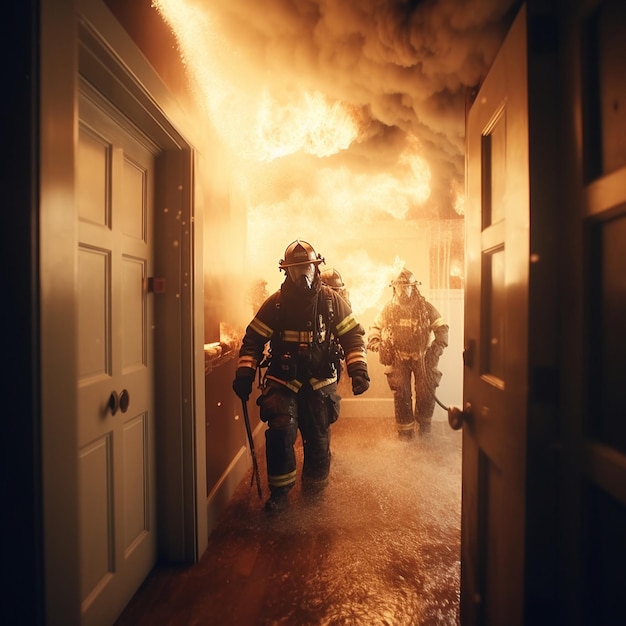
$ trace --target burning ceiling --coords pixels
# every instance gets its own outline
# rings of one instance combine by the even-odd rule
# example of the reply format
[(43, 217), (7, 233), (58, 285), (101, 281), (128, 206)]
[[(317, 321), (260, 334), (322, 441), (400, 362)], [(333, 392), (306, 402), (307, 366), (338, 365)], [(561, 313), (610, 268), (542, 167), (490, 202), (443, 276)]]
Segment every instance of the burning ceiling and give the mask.
[(458, 218), (463, 215), (464, 115), (467, 89), (479, 84), (496, 54), (519, 2), (510, 0), (178, 0), (153, 0), (154, 5), (176, 34), (181, 55), (207, 117), (223, 143), (239, 202), (245, 203), (252, 237), (267, 238), (266, 217), (288, 215), (289, 229), (270, 231), (280, 247), (298, 237), (317, 239), (310, 229), (311, 215), (327, 226), (323, 253), (332, 247), (333, 232), (349, 232), (354, 224)]
[[(371, 202), (385, 205), (384, 197), (401, 196), (400, 207), (390, 206), (389, 211), (453, 217), (457, 195), (462, 192), (465, 90), (478, 84), (493, 59), (510, 22), (514, 0), (266, 0), (257, 3), (246, 0), (155, 0), (154, 4), (171, 25), (179, 41), (181, 53), (220, 135), (239, 157), (250, 162), (266, 163), (299, 155), (313, 178), (319, 170), (322, 182), (333, 172), (344, 189), (363, 188), (362, 176), (377, 176), (381, 191)], [(317, 159), (313, 172), (307, 155)]]

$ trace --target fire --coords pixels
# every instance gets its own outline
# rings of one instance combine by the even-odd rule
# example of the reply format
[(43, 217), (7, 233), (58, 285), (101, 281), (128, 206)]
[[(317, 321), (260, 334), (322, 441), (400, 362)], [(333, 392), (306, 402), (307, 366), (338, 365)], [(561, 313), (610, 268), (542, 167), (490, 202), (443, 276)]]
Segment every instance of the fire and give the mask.
[(465, 189), (459, 182), (455, 181), (451, 181), (451, 194), (454, 199), (453, 203), (453, 207), (456, 213), (461, 216), (465, 216)]
[(348, 108), (339, 102), (330, 102), (319, 92), (303, 92), (297, 100), (281, 106), (265, 91), (259, 105), (253, 147), (246, 152), (249, 159), (260, 161), (270, 161), (300, 151), (319, 157), (326, 157), (348, 147), (358, 137), (358, 127)]
[(265, 185), (280, 186), (281, 170), (276, 173), (276, 180), (265, 170), (256, 183), (246, 187), (246, 197), (248, 220), (248, 239), (250, 243), (251, 265), (256, 267), (264, 260), (257, 256), (267, 249), (267, 242), (279, 240), (288, 243), (298, 237), (306, 240), (327, 242), (326, 247), (335, 240), (355, 237), (358, 230), (369, 227), (378, 220), (391, 217), (396, 220), (403, 220), (413, 206), (425, 201), (430, 195), (430, 169), (427, 163), (417, 154), (406, 151), (401, 155), (400, 162), (393, 170), (369, 174), (357, 173), (345, 166), (323, 167), (306, 173), (308, 187), (314, 191), (305, 194), (301, 189), (295, 189), (288, 196), (269, 202)]
[(240, 330), (234, 328), (233, 326), (226, 322), (220, 322), (220, 339), (219, 343), (223, 351), (231, 351), (235, 349), (240, 345), (241, 339), (241, 334)]
[(430, 195), (430, 170), (427, 164), (419, 155), (403, 153), (398, 167), (393, 170), (366, 174), (355, 173), (344, 167), (321, 169), (318, 178), (318, 193), (342, 222), (348, 223), (356, 219), (368, 222), (382, 214), (387, 214), (396, 219), (404, 219), (411, 207), (424, 202)]
[(264, 86), (260, 78), (243, 66), (241, 56), (221, 34), (219, 25), (213, 22), (208, 7), (183, 0), (153, 0), (153, 5), (170, 25), (176, 35), (184, 62), (196, 87), (198, 100), (203, 103), (220, 138), (239, 157), (252, 162), (268, 162), (300, 151), (319, 157), (329, 156), (347, 148), (358, 137), (359, 128), (350, 107), (341, 102), (331, 101), (318, 91), (291, 90), (287, 101), (283, 103)]
[(357, 112), (353, 106), (327, 97), (319, 91), (302, 89), (299, 85), (281, 88), (281, 93), (272, 93), (260, 72), (244, 62), (244, 54), (223, 36), (219, 26), (211, 17), (210, 4), (193, 3), (189, 0), (153, 0), (153, 5), (170, 25), (177, 37), (182, 57), (196, 89), (198, 101), (202, 103), (221, 140), (238, 158), (251, 164), (271, 163), (279, 159), (300, 153), (320, 158), (320, 185), (327, 205), (337, 204), (327, 197), (334, 191), (342, 207), (348, 206), (345, 198), (349, 195), (357, 206), (375, 205), (398, 219), (404, 217), (411, 204), (423, 203), (430, 196), (430, 169), (419, 153), (419, 146), (409, 145), (389, 170), (364, 174), (352, 173), (345, 167), (332, 171), (324, 166), (323, 159), (340, 153), (363, 139)]
[[(383, 133), (382, 124), (368, 124), (360, 106), (324, 95), (319, 84), (302, 75), (302, 81), (279, 81), (263, 58), (251, 59), (246, 50), (248, 31), (241, 31), (241, 37), (227, 38), (214, 2), (193, 0), (153, 0), (153, 4), (174, 32), (197, 99), (224, 147), (224, 160), (230, 164), (228, 200), (247, 216), (246, 240), (248, 279), (265, 281), (270, 292), (283, 281), (276, 265), (287, 244), (298, 238), (308, 241), (342, 274), (350, 292), (353, 309), (358, 315), (379, 303), (392, 278), (403, 268), (403, 260), (384, 261), (397, 255), (395, 234), (406, 232), (408, 219), (415, 220), (415, 210), (430, 200), (432, 172), (418, 139), (392, 132), (374, 147), (367, 143), (373, 133)], [(372, 246), (372, 232), (382, 220), (387, 237), (371, 258), (364, 248), (364, 233)], [(199, 127), (206, 126), (206, 120), (199, 120)]]
[(454, 204), (454, 209), (458, 215), (465, 215), (465, 198), (464, 194), (458, 194), (456, 197)]
[(396, 277), (405, 265), (405, 261), (396, 256), (392, 264), (378, 263), (372, 260), (366, 252), (362, 250), (342, 258), (340, 271), (349, 292), (349, 296), (353, 312), (359, 317), (370, 308), (379, 309), (383, 301), (388, 299), (389, 295), (386, 291), (392, 279)]

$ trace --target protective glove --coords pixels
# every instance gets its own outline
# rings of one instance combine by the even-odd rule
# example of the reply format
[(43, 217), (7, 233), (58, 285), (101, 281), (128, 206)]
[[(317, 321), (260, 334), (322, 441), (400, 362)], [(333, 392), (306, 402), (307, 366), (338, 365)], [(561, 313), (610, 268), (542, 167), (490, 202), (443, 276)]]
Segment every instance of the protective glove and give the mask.
[(381, 340), (377, 337), (374, 337), (369, 339), (367, 346), (367, 350), (373, 352), (378, 352), (380, 347)]
[(251, 375), (247, 373), (238, 373), (233, 381), (232, 386), (235, 393), (242, 401), (246, 402), (251, 394), (254, 378), (254, 374)]
[(354, 396), (359, 395), (365, 392), (370, 387), (369, 383), (370, 379), (367, 373), (363, 373), (359, 372), (351, 377), (352, 385), (352, 389)]
[(425, 353), (424, 358), (425, 363), (428, 368), (435, 368), (437, 365), (440, 357), (443, 353), (443, 349), (439, 343), (433, 342), (427, 349)]

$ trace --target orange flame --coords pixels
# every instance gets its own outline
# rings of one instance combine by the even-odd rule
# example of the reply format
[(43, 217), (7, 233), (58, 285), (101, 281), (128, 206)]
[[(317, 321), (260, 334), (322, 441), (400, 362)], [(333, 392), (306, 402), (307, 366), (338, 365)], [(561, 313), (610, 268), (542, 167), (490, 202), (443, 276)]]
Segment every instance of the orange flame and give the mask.
[[(328, 263), (337, 263), (343, 276), (350, 279), (349, 288), (354, 309), (357, 314), (378, 303), (393, 274), (399, 272), (403, 264), (397, 257), (393, 263), (380, 264), (380, 249), (376, 262), (364, 251), (346, 253), (363, 247), (359, 234), (381, 220), (387, 223), (397, 221), (400, 231), (412, 209), (428, 200), (431, 193), (431, 170), (416, 139), (407, 138), (404, 151), (384, 168), (372, 171), (358, 156), (349, 161), (343, 158), (343, 152), (365, 140), (368, 131), (350, 104), (330, 100), (316, 90), (305, 90), (299, 85), (285, 85), (273, 92), (264, 69), (246, 63), (238, 41), (228, 41), (209, 3), (195, 0), (153, 0), (153, 5), (174, 31), (182, 57), (196, 91), (195, 95), (224, 146), (224, 161), (236, 163), (229, 173), (229, 201), (247, 215), (246, 237), (251, 278), (267, 280), (270, 293), (284, 277), (277, 269), (278, 258), (285, 246), (298, 237), (310, 241), (321, 252), (338, 251)], [(357, 162), (361, 169), (352, 169)]]
[(332, 155), (348, 147), (358, 137), (359, 129), (349, 107), (339, 102), (330, 102), (321, 93), (295, 90), (286, 104), (281, 104), (265, 87), (259, 77), (242, 67), (238, 53), (221, 34), (218, 25), (213, 23), (208, 8), (182, 0), (153, 0), (153, 5), (171, 26), (177, 38), (184, 62), (196, 87), (198, 100), (204, 105), (222, 141), (239, 157), (254, 162), (268, 162), (300, 151), (320, 157)]
[(389, 298), (387, 291), (391, 280), (403, 269), (405, 261), (396, 256), (392, 264), (383, 264), (374, 262), (364, 250), (350, 255), (342, 259), (342, 277), (349, 277), (347, 287), (353, 311), (358, 318), (369, 309), (373, 308), (379, 310), (381, 303)]

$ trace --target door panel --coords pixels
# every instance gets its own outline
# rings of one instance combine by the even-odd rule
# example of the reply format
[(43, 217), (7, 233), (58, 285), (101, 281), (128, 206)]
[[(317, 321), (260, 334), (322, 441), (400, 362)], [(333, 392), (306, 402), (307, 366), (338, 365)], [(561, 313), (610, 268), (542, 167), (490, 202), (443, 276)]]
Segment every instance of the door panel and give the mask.
[(78, 225), (79, 417), (79, 444), (82, 620), (84, 624), (111, 624), (152, 568), (156, 559), (154, 452), (152, 297), (146, 290), (153, 263), (152, 240), (154, 149), (147, 140), (97, 98), (82, 93), (80, 97), (80, 120), (77, 168)]
[(523, 9), (516, 19), (468, 114), (467, 125), (467, 177), (466, 226), (467, 280), (465, 314), (466, 353), (464, 383), (464, 401), (469, 415), (463, 429), (463, 483), (461, 615), (464, 626), (476, 624), (521, 624), (523, 611), (526, 401), (529, 208), (528, 133), (526, 74), (526, 15)]

